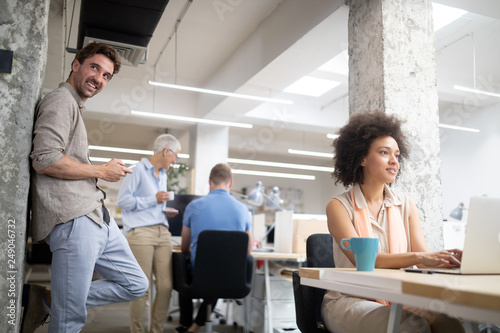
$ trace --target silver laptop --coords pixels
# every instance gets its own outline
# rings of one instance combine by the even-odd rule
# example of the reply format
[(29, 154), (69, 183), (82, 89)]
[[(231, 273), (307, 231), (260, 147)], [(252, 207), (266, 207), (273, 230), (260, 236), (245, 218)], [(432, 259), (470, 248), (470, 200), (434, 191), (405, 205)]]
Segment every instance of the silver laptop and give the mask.
[(472, 197), (470, 201), (468, 219), (465, 234), (465, 241), (463, 251), (461, 266), (460, 268), (452, 269), (428, 268), (430, 269), (406, 269), (407, 272), (456, 274), (500, 274), (500, 198), (480, 197)]

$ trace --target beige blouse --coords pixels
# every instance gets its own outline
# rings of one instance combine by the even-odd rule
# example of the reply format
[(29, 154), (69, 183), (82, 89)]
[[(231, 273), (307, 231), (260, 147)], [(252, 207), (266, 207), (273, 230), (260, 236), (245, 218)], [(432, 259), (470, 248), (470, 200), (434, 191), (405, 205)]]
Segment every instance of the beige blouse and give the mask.
[[(379, 237), (379, 253), (388, 253), (389, 249), (388, 234), (387, 208), (396, 204), (400, 207), (400, 211), (403, 221), (408, 243), (408, 252), (411, 252), (411, 246), (409, 230), (409, 225), (410, 207), (409, 198), (405, 193), (389, 188), (386, 184), (385, 189), (385, 196), (383, 204), (377, 221), (369, 211), (369, 216), (373, 230), (373, 237)], [(333, 251), (335, 267), (342, 268), (354, 268), (354, 266), (340, 248), (337, 242), (341, 240), (335, 240), (333, 243)], [(334, 198), (342, 203), (347, 210), (354, 226), (354, 210), (350, 195), (350, 191), (348, 191)], [(368, 206), (359, 185), (357, 183), (354, 187), (354, 196), (358, 207), (362, 209)], [(329, 291), (325, 294), (324, 301), (326, 306), (330, 311), (329, 304), (342, 297), (351, 297), (335, 291)]]

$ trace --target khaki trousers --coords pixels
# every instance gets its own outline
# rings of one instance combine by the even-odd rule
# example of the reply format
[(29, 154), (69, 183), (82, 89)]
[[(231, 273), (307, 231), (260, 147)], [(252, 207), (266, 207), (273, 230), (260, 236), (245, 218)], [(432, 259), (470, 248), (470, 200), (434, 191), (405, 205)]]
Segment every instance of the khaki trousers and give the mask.
[[(161, 333), (167, 317), (172, 289), (172, 265), (171, 261), (172, 255), (171, 234), (166, 226), (162, 225), (154, 225), (132, 229), (127, 235), (127, 239), (134, 255), (139, 264), (149, 281), (150, 287), (152, 286), (152, 274), (155, 278), (156, 295), (151, 313), (152, 319), (150, 333)], [(149, 296), (149, 291), (135, 301), (130, 302), (130, 311), (131, 333), (140, 333), (147, 332), (144, 326), (144, 319), (146, 303)]]

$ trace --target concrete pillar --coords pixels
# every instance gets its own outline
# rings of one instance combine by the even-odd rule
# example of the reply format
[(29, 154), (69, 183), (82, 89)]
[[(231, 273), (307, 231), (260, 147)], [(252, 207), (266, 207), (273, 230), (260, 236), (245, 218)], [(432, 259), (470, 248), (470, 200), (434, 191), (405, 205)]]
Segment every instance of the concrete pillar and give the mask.
[(432, 5), (430, 0), (350, 0), (350, 7), (348, 36), (349, 40), (349, 88), (350, 114), (365, 110), (381, 109), (407, 120), (404, 129), (411, 145), (411, 155), (404, 168), (396, 186), (410, 194), (419, 208), (420, 216), (425, 237), (432, 251), (443, 247), (442, 222), (442, 199), (439, 151), (440, 147), (438, 123), (438, 100), (436, 86), (436, 71), (433, 24), (432, 17)]
[(29, 182), (30, 178), (29, 158), (35, 106), (40, 96), (47, 55), (47, 25), (50, 0), (30, 0), (20, 1), (8, 0), (0, 2), (0, 49), (13, 51), (12, 73), (0, 73), (0, 223), (0, 332), (18, 332), (20, 327), (21, 297), (23, 281)]
[(208, 180), (212, 167), (218, 163), (227, 163), (228, 153), (229, 128), (224, 126), (218, 126), (202, 124), (196, 124), (190, 131), (190, 151), (192, 155), (191, 167), (194, 168), (194, 187), (196, 195), (205, 195), (209, 193), (209, 185)]

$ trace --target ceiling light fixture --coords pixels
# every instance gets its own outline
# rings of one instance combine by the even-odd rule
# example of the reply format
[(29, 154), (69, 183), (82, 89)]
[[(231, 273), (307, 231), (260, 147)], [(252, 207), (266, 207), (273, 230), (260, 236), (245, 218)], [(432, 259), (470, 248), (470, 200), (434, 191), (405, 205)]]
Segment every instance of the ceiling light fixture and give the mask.
[(347, 49), (337, 55), (333, 58), (328, 61), (318, 68), (318, 70), (329, 72), (346, 76), (348, 75), (349, 68), (348, 67), (348, 60), (349, 58)]
[(285, 173), (267, 172), (250, 170), (236, 169), (232, 169), (232, 174), (253, 175), (267, 177), (283, 178), (292, 179), (310, 180), (314, 180), (317, 178), (316, 177), (312, 175), (296, 174)]
[(438, 127), (450, 129), (465, 131), (471, 132), (475, 132), (476, 133), (481, 131), (478, 129), (463, 127), (451, 125), (443, 124), (439, 123), (441, 124), (438, 124)]
[(283, 92), (305, 95), (309, 96), (318, 97), (322, 95), (328, 91), (340, 85), (340, 83), (336, 81), (317, 78), (308, 76), (304, 76), (284, 89)]
[(288, 153), (295, 154), (311, 156), (322, 157), (329, 158), (333, 158), (334, 154), (330, 153), (326, 153), (310, 151), (298, 150), (292, 149), (288, 149)]
[[(154, 153), (153, 151), (147, 150), (132, 149), (126, 148), (110, 147), (89, 145), (89, 149), (92, 150), (107, 151), (116, 152), (127, 153), (143, 155), (153, 155)], [(185, 154), (179, 153), (178, 156), (179, 158), (183, 158), (187, 159), (191, 157), (189, 154)]]
[(247, 128), (253, 128), (253, 125), (245, 123), (230, 122), (205, 119), (179, 116), (170, 115), (154, 113), (146, 112), (131, 110), (131, 114), (134, 115), (153, 118), (159, 118), (163, 119), (176, 120), (181, 122), (185, 122), (200, 123), (232, 127)]
[(243, 159), (231, 158), (227, 158), (227, 162), (231, 163), (242, 164), (254, 165), (263, 166), (267, 166), (285, 168), (316, 171), (331, 172), (335, 171), (332, 167), (328, 167), (308, 165), (285, 163), (266, 161), (251, 160)]
[[(90, 157), (89, 159), (93, 162), (99, 162), (106, 163), (110, 161), (111, 159), (112, 158), (94, 157)], [(122, 162), (128, 165), (135, 164), (139, 162), (138, 160), (120, 159)]]
[(462, 16), (467, 13), (467, 11), (460, 9), (432, 2), (433, 11), (434, 31), (436, 31), (449, 24), (456, 20)]
[(331, 139), (335, 139), (339, 137), (341, 135), (336, 134), (332, 134), (328, 133), (327, 136), (327, 138)]
[(487, 95), (489, 96), (496, 97), (500, 98), (500, 94), (477, 89), (471, 88), (466, 87), (458, 85), (454, 85), (453, 88), (457, 90), (474, 93), (479, 94)]
[[(99, 162), (106, 163), (110, 161), (111, 159), (112, 158), (94, 157), (89, 157), (90, 161), (95, 162)], [(139, 161), (138, 160), (120, 159), (123, 163), (127, 165), (131, 165), (139, 163)], [(179, 168), (180, 166), (180, 164), (171, 164), (171, 167), (175, 168)]]
[(219, 95), (223, 96), (240, 98), (265, 102), (277, 103), (290, 105), (293, 104), (293, 101), (289, 100), (262, 97), (258, 96), (227, 92), (209, 89), (199, 88), (187, 86), (157, 82), (153, 81), (149, 81), (150, 85), (182, 90)]

